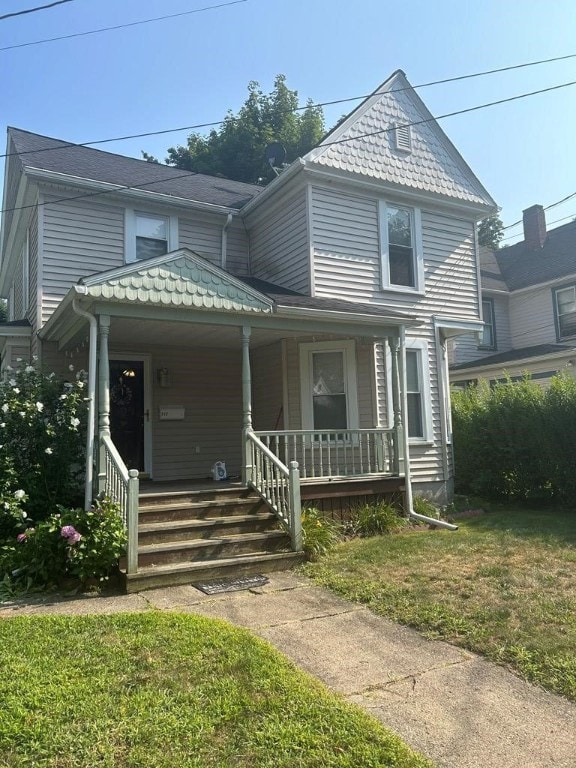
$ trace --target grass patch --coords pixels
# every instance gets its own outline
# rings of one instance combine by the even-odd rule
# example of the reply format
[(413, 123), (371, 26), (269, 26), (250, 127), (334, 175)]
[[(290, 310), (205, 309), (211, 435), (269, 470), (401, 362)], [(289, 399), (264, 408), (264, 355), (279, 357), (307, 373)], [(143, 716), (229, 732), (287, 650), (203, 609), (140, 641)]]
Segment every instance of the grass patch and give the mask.
[(80, 617), (21, 617), (0, 621), (0, 765), (6, 768), (141, 768), (242, 768), (250, 766), (284, 768), (372, 767), (421, 768), (432, 765), (367, 715), (331, 693), (264, 642), (223, 622), (190, 615), (151, 613)]
[(528, 679), (548, 689), (576, 701), (576, 514), (508, 509), (461, 521), (458, 531), (420, 529), (382, 538), (355, 540), (343, 543), (320, 561), (304, 567), (308, 575), (343, 596), (369, 606), (374, 612), (418, 629), (430, 637), (443, 639), (509, 665)]

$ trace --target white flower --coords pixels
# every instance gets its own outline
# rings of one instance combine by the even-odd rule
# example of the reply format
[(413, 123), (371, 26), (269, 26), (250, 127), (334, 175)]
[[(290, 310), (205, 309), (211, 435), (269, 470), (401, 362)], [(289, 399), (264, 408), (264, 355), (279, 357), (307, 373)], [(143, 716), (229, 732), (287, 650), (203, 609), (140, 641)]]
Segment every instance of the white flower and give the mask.
[(59, 398), (61, 400), (65, 400), (67, 398), (67, 394), (61, 394)]
[(35, 371), (35, 370), (34, 366), (29, 365), (25, 367), (25, 373), (31, 373)]
[(6, 425), (5, 422), (1, 422), (0, 424), (0, 428), (5, 428)]
[(84, 386), (84, 382), (82, 381), (78, 381), (77, 384), (78, 388), (83, 388)]
[(33, 362), (37, 362), (38, 361), (38, 357), (37, 355), (33, 355), (32, 358)]
[(11, 371), (13, 370), (12, 366), (8, 365), (7, 364), (6, 369), (7, 371)]
[(78, 418), (74, 417), (75, 418), (72, 418), (70, 423), (73, 428), (77, 428), (80, 424), (80, 420)]
[(51, 455), (53, 452), (52, 448), (48, 447), (45, 449), (45, 453), (49, 455)]
[(20, 511), (20, 512), (22, 519), (26, 519), (27, 517), (27, 513), (23, 510)]
[(19, 356), (16, 360), (17, 364), (18, 363), (22, 362), (22, 358), (20, 357)]
[(26, 495), (25, 491), (21, 489), (18, 490), (13, 493), (15, 494), (13, 494), (16, 499), (23, 499)]
[(5, 402), (2, 406), (2, 409), (3, 413), (7, 413), (9, 409), (9, 405), (6, 403)]
[(44, 404), (41, 402), (36, 402), (36, 408), (38, 412), (42, 412), (44, 408)]
[(74, 365), (72, 364), (71, 363), (68, 367), (69, 371), (74, 371)]
[(22, 418), (25, 418), (26, 414), (24, 411), (20, 411), (19, 414)]
[(15, 388), (14, 386), (13, 391), (15, 394), (20, 394), (20, 389), (16, 387)]
[(16, 380), (13, 378), (8, 381), (9, 386), (14, 387), (16, 386)]

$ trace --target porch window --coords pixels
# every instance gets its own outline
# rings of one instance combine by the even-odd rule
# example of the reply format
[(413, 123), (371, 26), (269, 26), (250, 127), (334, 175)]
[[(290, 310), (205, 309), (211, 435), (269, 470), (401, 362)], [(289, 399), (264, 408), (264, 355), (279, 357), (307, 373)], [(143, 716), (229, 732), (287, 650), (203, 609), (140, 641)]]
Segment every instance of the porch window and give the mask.
[(412, 292), (423, 292), (424, 284), (421, 239), (421, 228), (420, 213), (418, 209), (397, 206), (380, 201), (379, 211), (382, 271), (382, 284), (384, 289)]
[(358, 426), (355, 349), (353, 340), (300, 345), (302, 416), (303, 429), (319, 430), (352, 429)]
[(496, 350), (495, 322), (494, 303), (493, 299), (482, 299), (482, 316), (484, 324), (479, 349), (488, 350)]
[(555, 310), (557, 322), (557, 336), (559, 341), (566, 338), (570, 338), (576, 336), (576, 286), (569, 287), (555, 290), (554, 294), (555, 300)]
[(426, 347), (426, 342), (411, 340), (406, 342), (406, 383), (407, 405), (407, 419), (408, 437), (415, 442), (430, 442), (432, 437), (430, 380)]

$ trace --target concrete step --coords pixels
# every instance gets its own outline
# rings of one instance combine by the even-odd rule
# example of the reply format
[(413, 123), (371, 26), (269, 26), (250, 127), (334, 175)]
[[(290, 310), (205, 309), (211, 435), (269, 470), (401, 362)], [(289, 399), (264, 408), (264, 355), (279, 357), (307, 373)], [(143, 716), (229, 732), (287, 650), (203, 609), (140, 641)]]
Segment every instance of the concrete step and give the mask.
[(186, 584), (224, 577), (232, 577), (283, 570), (287, 570), (300, 564), (304, 559), (303, 553), (287, 552), (261, 554), (248, 554), (230, 558), (189, 563), (173, 563), (161, 565), (153, 565), (140, 568), (137, 574), (125, 576), (126, 591), (130, 593), (148, 589)]
[(290, 539), (287, 533), (282, 530), (259, 533), (236, 534), (209, 539), (202, 539), (169, 542), (139, 546), (138, 555), (138, 562), (139, 568), (154, 565), (182, 562), (194, 562), (219, 559), (227, 559), (241, 555), (273, 552), (290, 550)]
[(245, 515), (234, 514), (222, 517), (188, 520), (166, 520), (153, 522), (141, 523), (138, 530), (138, 541), (140, 547), (152, 544), (187, 540), (212, 539), (235, 534), (251, 533), (271, 531), (278, 527), (278, 521), (275, 515), (269, 511)]
[(153, 522), (178, 521), (240, 515), (258, 512), (267, 507), (259, 497), (231, 497), (205, 501), (173, 500), (147, 506), (139, 506), (139, 522), (148, 524)]

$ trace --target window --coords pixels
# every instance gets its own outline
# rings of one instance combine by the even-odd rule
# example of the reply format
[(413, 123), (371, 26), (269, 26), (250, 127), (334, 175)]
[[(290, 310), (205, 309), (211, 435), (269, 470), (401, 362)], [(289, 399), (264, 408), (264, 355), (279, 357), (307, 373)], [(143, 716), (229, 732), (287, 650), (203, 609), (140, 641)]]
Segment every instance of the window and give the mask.
[(482, 314), (484, 326), (483, 327), (482, 335), (478, 349), (492, 350), (496, 350), (495, 320), (494, 305), (493, 299), (482, 299)]
[(407, 426), (409, 439), (414, 442), (428, 442), (432, 440), (432, 425), (431, 421), (429, 373), (426, 341), (410, 340), (406, 342), (406, 375), (407, 397)]
[(555, 302), (555, 310), (557, 322), (557, 334), (558, 340), (576, 336), (576, 285), (565, 288), (554, 290)]
[(338, 341), (310, 344), (300, 344), (302, 415), (303, 428), (316, 430), (351, 429), (358, 427), (358, 411), (357, 404), (355, 348), (353, 341)]
[(381, 200), (380, 205), (380, 226), (382, 273), (383, 288), (401, 291), (423, 292), (424, 283), (421, 238), (420, 210), (387, 204)]
[(157, 215), (126, 209), (125, 238), (126, 262), (130, 262), (158, 257), (177, 249), (178, 245), (178, 221), (177, 217)]
[(30, 279), (29, 260), (29, 236), (27, 232), (25, 244), (22, 252), (22, 314), (25, 315), (29, 307), (30, 287), (29, 283)]

